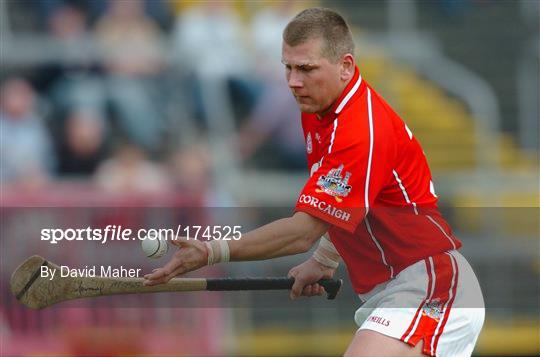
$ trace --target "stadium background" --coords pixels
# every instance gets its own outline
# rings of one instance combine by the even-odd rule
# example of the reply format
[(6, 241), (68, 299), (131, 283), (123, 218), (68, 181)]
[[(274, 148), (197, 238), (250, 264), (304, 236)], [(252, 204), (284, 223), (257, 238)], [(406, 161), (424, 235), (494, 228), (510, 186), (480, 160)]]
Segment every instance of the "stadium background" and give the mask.
[[(488, 306), (486, 322), (475, 355), (540, 355), (539, 162), (539, 108), (540, 6), (538, 1), (341, 1), (301, 2), (243, 1), (206, 3), (194, 1), (4, 0), (0, 2), (1, 51), (0, 172), (2, 182), (0, 355), (101, 355), (140, 354), (153, 355), (336, 355), (343, 352), (354, 332), (353, 314), (358, 304), (348, 285), (335, 302), (313, 299), (289, 302), (285, 293), (257, 294), (180, 294), (151, 297), (103, 298), (33, 312), (19, 305), (8, 291), (9, 276), (16, 265), (27, 256), (38, 253), (56, 262), (77, 266), (114, 263), (151, 268), (165, 261), (150, 262), (143, 257), (137, 245), (48, 244), (39, 241), (39, 228), (121, 224), (136, 226), (195, 224), (205, 221), (240, 222), (247, 228), (288, 214), (307, 175), (297, 110), (285, 85), (280, 62), (281, 30), (294, 13), (307, 6), (322, 5), (341, 11), (353, 26), (359, 66), (364, 78), (383, 94), (420, 140), (430, 162), (443, 212), (465, 244), (463, 252), (477, 272)], [(305, 257), (296, 256), (265, 262), (235, 264), (199, 271), (192, 276), (283, 275)]]

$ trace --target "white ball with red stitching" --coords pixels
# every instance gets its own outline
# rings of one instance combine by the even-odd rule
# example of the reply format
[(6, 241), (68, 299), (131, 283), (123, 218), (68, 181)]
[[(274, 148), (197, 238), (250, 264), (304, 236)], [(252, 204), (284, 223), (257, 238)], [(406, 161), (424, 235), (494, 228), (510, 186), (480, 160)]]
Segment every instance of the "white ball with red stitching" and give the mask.
[(148, 258), (156, 259), (161, 257), (165, 255), (168, 251), (168, 244), (166, 239), (160, 235), (155, 236), (147, 235), (141, 242), (141, 246), (143, 251)]

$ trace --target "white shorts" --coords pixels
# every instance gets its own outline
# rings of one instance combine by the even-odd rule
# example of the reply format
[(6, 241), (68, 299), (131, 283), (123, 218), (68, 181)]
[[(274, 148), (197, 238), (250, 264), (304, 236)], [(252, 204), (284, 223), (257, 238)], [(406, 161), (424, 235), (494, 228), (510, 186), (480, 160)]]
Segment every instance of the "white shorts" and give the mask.
[(455, 250), (427, 258), (412, 265), (400, 272), (394, 279), (378, 285), (367, 294), (361, 294), (360, 299), (365, 303), (356, 311), (355, 320), (360, 330), (364, 329), (373, 330), (385, 335), (398, 339), (413, 346), (423, 339), (423, 353), (432, 356), (471, 356), (484, 321), (485, 311), (481, 290), (474, 272), (464, 257)]

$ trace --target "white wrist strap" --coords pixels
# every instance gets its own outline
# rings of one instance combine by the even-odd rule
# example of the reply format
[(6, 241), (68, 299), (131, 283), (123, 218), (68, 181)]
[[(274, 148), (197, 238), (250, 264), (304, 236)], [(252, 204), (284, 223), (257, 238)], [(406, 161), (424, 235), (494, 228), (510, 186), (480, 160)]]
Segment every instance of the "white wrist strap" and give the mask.
[(334, 246), (326, 236), (323, 236), (320, 240), (319, 244), (316, 250), (313, 255), (313, 257), (316, 261), (325, 266), (334, 269), (336, 269), (339, 265), (340, 256)]
[(208, 260), (207, 265), (213, 265), (217, 263), (226, 262), (230, 261), (230, 252), (229, 247), (227, 242), (222, 240), (214, 240), (209, 242), (205, 242), (206, 247), (208, 255)]

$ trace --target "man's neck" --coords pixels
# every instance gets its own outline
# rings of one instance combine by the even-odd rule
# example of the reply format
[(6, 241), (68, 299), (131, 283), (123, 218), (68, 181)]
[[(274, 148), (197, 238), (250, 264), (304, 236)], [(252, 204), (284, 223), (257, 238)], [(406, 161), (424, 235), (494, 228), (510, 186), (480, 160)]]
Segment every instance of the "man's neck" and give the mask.
[(316, 114), (317, 119), (320, 120), (323, 118), (333, 109), (336, 102), (341, 96), (346, 87), (347, 87), (354, 77), (350, 77), (352, 78), (345, 82), (344, 83), (340, 89), (338, 96), (336, 98), (331, 104), (328, 108), (321, 112), (317, 113)]

